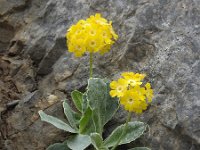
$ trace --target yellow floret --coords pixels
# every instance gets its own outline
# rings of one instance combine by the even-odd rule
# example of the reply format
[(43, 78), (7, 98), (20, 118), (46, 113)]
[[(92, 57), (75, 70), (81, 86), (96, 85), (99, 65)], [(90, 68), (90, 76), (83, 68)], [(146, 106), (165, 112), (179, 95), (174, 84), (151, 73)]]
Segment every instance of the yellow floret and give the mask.
[(123, 97), (121, 97), (120, 101), (120, 105), (121, 103), (124, 107), (124, 109), (130, 112), (133, 112), (138, 113), (138, 114), (147, 109), (147, 105), (145, 100), (143, 99), (141, 99), (141, 95), (136, 91), (132, 89), (133, 90), (128, 90), (125, 92)]
[(127, 89), (127, 84), (126, 80), (123, 79), (119, 79), (119, 80), (111, 82), (110, 85), (111, 90), (110, 93), (111, 96), (114, 97), (116, 96), (119, 97), (123, 96), (125, 92)]
[(146, 89), (146, 93), (145, 94), (147, 98), (148, 102), (152, 102), (153, 94), (153, 89), (152, 91), (150, 83), (146, 83), (145, 87)]
[(142, 84), (141, 80), (143, 80), (145, 76), (145, 74), (140, 74), (136, 73), (136, 74), (132, 72), (125, 72), (121, 74), (124, 78), (125, 79), (127, 80), (128, 84), (132, 87), (139, 85), (141, 85)]
[(85, 40), (82, 38), (77, 38), (76, 40), (76, 35), (73, 39), (72, 37), (72, 41), (69, 42), (68, 46), (69, 52), (74, 52), (74, 53), (76, 57), (80, 57), (85, 53), (86, 49), (84, 42), (85, 44)]

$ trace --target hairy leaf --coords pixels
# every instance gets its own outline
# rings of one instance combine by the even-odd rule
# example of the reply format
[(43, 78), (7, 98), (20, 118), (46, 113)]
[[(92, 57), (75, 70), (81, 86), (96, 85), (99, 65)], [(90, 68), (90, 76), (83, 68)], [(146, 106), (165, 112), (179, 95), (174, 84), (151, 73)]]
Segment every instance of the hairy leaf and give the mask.
[(119, 104), (117, 98), (112, 98), (109, 94), (110, 89), (109, 84), (109, 83), (102, 79), (94, 78), (90, 79), (89, 80), (88, 86), (87, 89), (87, 93), (86, 91), (88, 101), (93, 113), (92, 112), (92, 117), (95, 124), (96, 131), (95, 132), (102, 134), (103, 128), (103, 127), (112, 117), (116, 112), (119, 106)]
[(136, 147), (134, 148), (128, 149), (131, 150), (152, 150), (146, 147)]
[(89, 136), (87, 135), (78, 134), (73, 136), (72, 136), (67, 140), (66, 141), (67, 144), (70, 149), (75, 150), (83, 150), (91, 144), (91, 141)]
[(100, 134), (98, 133), (91, 133), (90, 136), (92, 144), (97, 150), (107, 150), (109, 149), (105, 147), (103, 143), (103, 140)]
[(70, 106), (68, 104), (66, 100), (63, 102), (63, 104), (64, 112), (71, 126), (76, 130), (78, 130), (77, 125), (79, 123), (80, 115), (72, 110)]
[(46, 149), (49, 150), (70, 150), (70, 148), (68, 148), (68, 146), (63, 143), (56, 143), (51, 145)]
[(88, 135), (96, 130), (95, 129), (94, 123), (92, 117), (92, 111), (90, 107), (88, 107), (81, 119), (80, 122), (79, 129), (79, 133), (84, 134), (88, 134)]
[(81, 112), (82, 112), (82, 107), (83, 99), (82, 101), (83, 97), (83, 93), (80, 92), (76, 90), (72, 92), (71, 95), (73, 101), (77, 109)]
[[(129, 122), (127, 128), (126, 132), (124, 134), (121, 139), (121, 143), (120, 141), (119, 145), (129, 143), (140, 137), (144, 132), (146, 129), (146, 125), (142, 122), (135, 121), (133, 122)], [(117, 127), (105, 141), (104, 144), (105, 145), (108, 147), (110, 147), (114, 146), (120, 137), (121, 137), (123, 129), (124, 129), (125, 125), (120, 125), (122, 126)]]
[(46, 114), (41, 110), (38, 112), (41, 118), (41, 120), (49, 123), (60, 129), (67, 131), (67, 132), (76, 133), (76, 131), (66, 123), (61, 120), (57, 118)]
[(84, 92), (83, 97), (82, 109), (82, 113), (85, 113), (86, 109), (87, 111), (88, 105), (87, 94), (85, 93)]

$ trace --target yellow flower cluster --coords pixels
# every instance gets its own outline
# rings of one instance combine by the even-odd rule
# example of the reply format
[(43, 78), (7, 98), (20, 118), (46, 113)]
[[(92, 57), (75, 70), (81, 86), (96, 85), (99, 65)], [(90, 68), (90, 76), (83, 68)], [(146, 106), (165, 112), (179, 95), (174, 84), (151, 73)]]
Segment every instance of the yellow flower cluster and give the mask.
[(150, 82), (145, 84), (142, 81), (145, 77), (147, 75), (143, 74), (136, 73), (130, 72), (125, 72), (121, 74), (122, 78), (121, 78), (116, 81), (112, 81), (110, 84), (111, 91), (110, 92), (111, 97), (113, 97), (117, 96), (120, 100), (120, 104), (122, 104), (126, 110), (130, 112), (134, 112), (138, 114), (142, 113), (142, 111), (146, 110), (149, 103), (152, 102), (153, 95), (153, 91), (151, 88)]
[(89, 18), (85, 20), (81, 20), (76, 24), (71, 26), (66, 34), (67, 43), (69, 52), (73, 52), (74, 53), (76, 57), (80, 57), (86, 52), (94, 53), (98, 52), (101, 54), (103, 54), (109, 51), (111, 47), (114, 43), (114, 40), (117, 40), (118, 36), (114, 31), (112, 27), (112, 22), (108, 22), (106, 19), (102, 18), (100, 14), (96, 14), (89, 17)]

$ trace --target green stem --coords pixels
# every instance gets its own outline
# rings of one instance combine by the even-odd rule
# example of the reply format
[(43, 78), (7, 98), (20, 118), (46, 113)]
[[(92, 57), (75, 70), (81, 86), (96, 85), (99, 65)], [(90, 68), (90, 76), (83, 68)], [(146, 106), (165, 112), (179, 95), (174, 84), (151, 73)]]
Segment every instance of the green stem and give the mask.
[(126, 122), (121, 135), (120, 136), (117, 142), (112, 148), (111, 150), (115, 150), (118, 145), (121, 141), (122, 138), (126, 132), (128, 125), (129, 120), (130, 122), (131, 116), (131, 111), (130, 113), (129, 111), (128, 116), (126, 120)]
[(93, 53), (91, 51), (90, 56), (90, 78), (92, 78), (93, 74)]

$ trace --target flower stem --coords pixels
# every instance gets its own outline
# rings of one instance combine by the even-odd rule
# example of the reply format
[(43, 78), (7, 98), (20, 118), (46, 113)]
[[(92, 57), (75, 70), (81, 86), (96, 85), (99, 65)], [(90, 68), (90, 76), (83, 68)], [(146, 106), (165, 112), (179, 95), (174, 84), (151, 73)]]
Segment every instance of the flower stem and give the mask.
[(92, 78), (93, 74), (93, 54), (94, 53), (90, 52), (90, 78)]
[(127, 117), (125, 125), (121, 134), (117, 142), (113, 147), (111, 150), (115, 150), (118, 145), (121, 141), (121, 140), (126, 132), (128, 125), (129, 120), (130, 122), (131, 116), (131, 112), (129, 112), (128, 115), (128, 117)]

